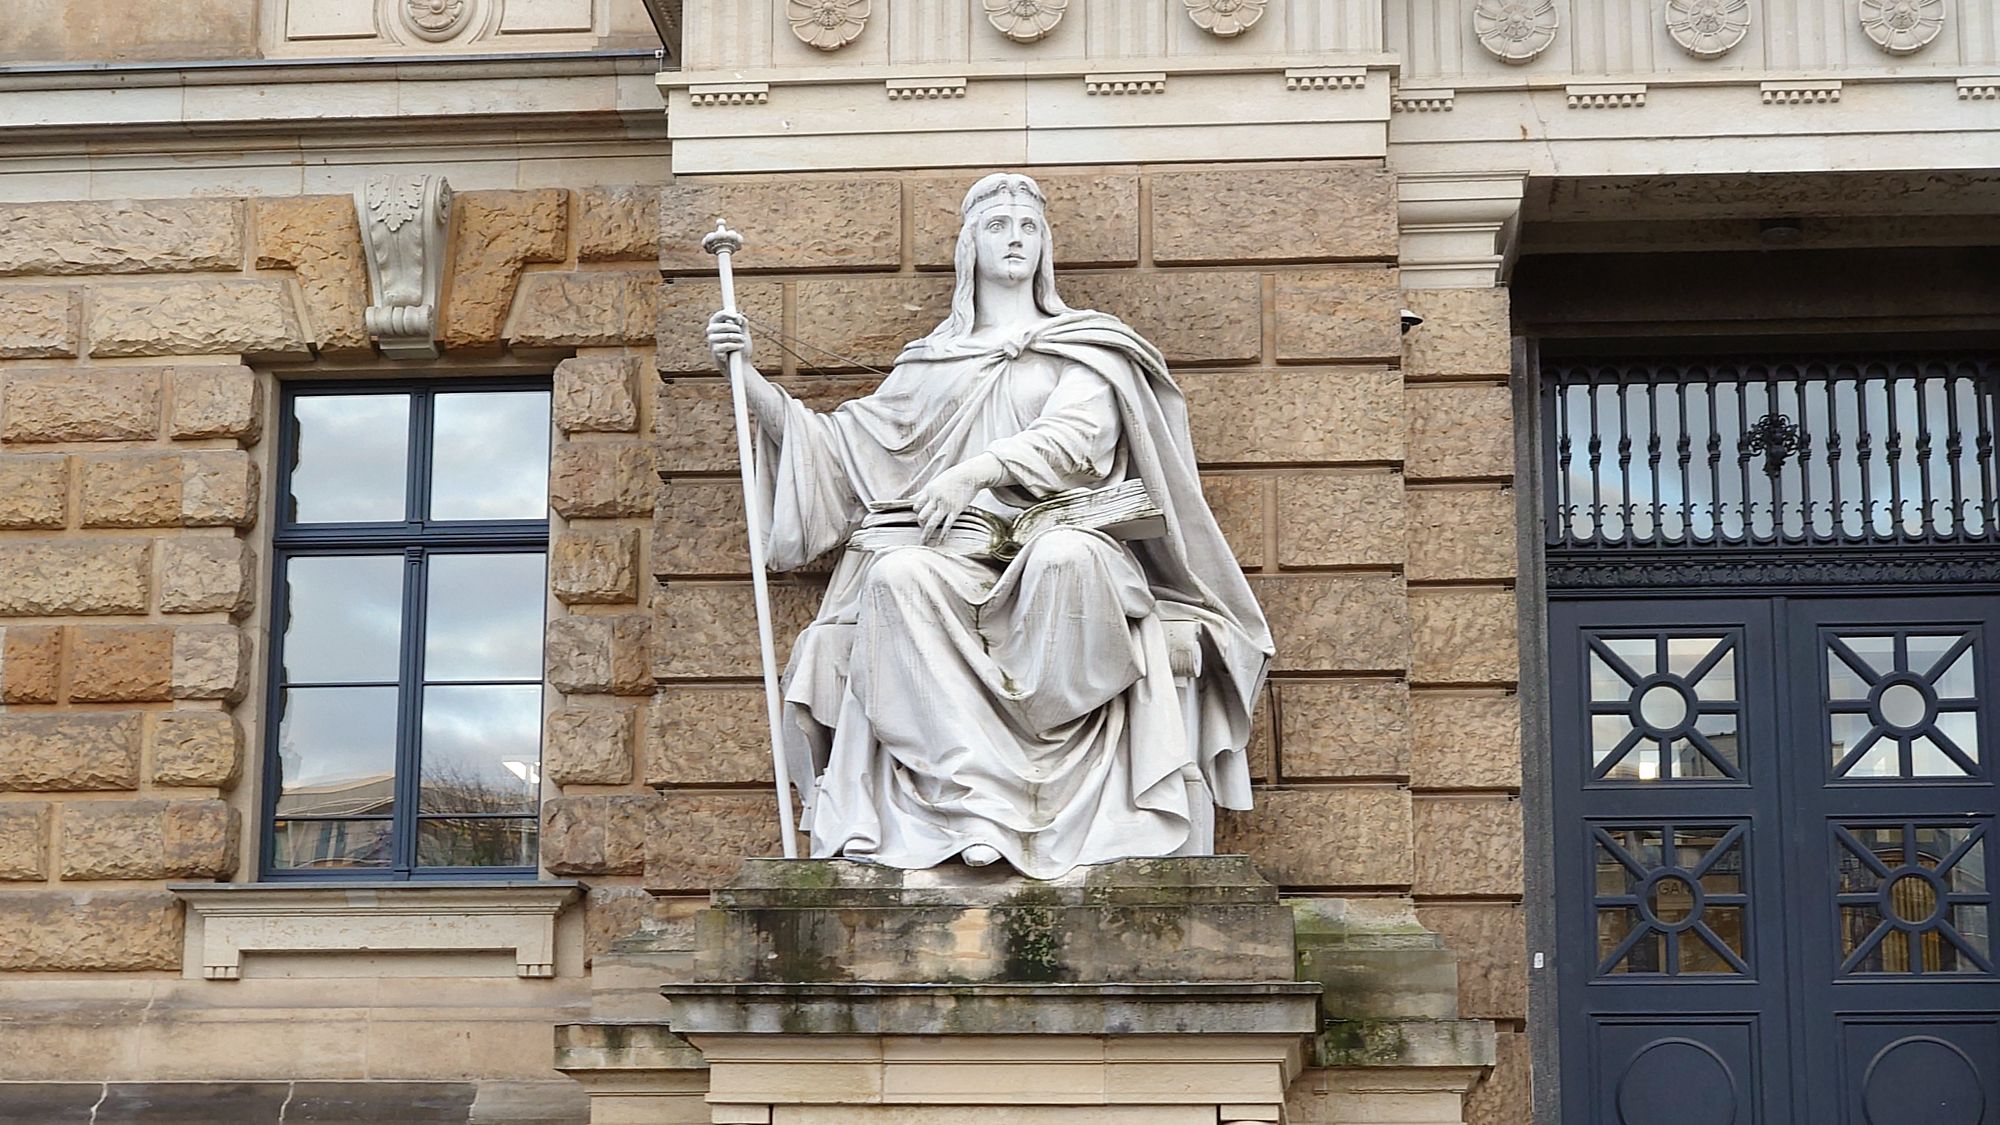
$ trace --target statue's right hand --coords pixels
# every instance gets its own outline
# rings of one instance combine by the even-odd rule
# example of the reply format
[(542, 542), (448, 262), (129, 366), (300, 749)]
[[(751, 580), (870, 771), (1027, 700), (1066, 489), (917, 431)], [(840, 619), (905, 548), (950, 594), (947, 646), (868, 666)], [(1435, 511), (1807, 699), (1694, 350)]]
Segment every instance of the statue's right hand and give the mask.
[(752, 346), (747, 321), (740, 312), (718, 311), (709, 319), (706, 330), (706, 336), (714, 361), (719, 369), (727, 370), (730, 354), (741, 352), (746, 364), (750, 361)]

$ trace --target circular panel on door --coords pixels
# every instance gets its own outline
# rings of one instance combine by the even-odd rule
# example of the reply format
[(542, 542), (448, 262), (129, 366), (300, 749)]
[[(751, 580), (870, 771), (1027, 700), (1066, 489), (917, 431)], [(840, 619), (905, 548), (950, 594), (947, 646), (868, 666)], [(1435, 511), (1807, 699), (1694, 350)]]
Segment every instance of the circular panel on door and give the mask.
[(1941, 1039), (1928, 1036), (1911, 1036), (1889, 1044), (1871, 1061), (1863, 1081), (1863, 1097), (1868, 1125), (1981, 1125), (1987, 1100), (1975, 1067), (1962, 1051)]
[(1620, 1125), (1732, 1125), (1736, 1121), (1737, 1085), (1725, 1062), (1709, 1047), (1688, 1038), (1669, 1038), (1650, 1043), (1635, 1055), (1618, 1082), (1617, 1103)]

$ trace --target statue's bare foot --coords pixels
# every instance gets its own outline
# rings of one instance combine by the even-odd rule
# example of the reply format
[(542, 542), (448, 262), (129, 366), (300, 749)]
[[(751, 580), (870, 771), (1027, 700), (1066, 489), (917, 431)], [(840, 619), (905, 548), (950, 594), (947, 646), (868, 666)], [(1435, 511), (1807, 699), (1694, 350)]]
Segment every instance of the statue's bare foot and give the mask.
[(962, 851), (961, 858), (965, 864), (972, 867), (983, 867), (991, 864), (1002, 858), (998, 850), (989, 845), (981, 844), (973, 844)]

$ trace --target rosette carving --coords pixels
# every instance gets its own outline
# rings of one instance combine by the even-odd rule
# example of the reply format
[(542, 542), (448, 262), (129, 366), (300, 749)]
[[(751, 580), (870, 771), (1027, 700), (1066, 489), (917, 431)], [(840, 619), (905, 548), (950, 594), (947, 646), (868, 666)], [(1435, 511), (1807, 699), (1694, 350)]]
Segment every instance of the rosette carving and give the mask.
[(1025, 43), (1037, 41), (1050, 33), (1061, 22), (1069, 0), (983, 0), (988, 20), (997, 29), (1014, 41)]
[(1560, 17), (1553, 0), (1478, 0), (1473, 12), (1475, 35), (1488, 51), (1503, 61), (1513, 64), (1525, 63), (1537, 57), (1552, 44), (1560, 25)]
[(1190, 19), (1199, 27), (1219, 37), (1234, 37), (1254, 25), (1261, 18), (1268, 0), (1182, 0)]
[(787, 0), (787, 15), (793, 33), (804, 43), (822, 51), (833, 51), (845, 46), (859, 36), (871, 14), (872, 0)]
[(438, 42), (453, 38), (469, 25), (473, 6), (466, 0), (403, 0), (402, 9), (405, 25), (412, 34), (427, 41)]
[(1737, 46), (1746, 36), (1751, 20), (1748, 0), (1666, 0), (1666, 24), (1669, 34), (1682, 49), (1700, 58), (1717, 58)]
[(1928, 45), (1940, 34), (1945, 18), (1944, 0), (1859, 0), (1860, 23), (1865, 33), (1878, 47), (1891, 54), (1911, 54)]

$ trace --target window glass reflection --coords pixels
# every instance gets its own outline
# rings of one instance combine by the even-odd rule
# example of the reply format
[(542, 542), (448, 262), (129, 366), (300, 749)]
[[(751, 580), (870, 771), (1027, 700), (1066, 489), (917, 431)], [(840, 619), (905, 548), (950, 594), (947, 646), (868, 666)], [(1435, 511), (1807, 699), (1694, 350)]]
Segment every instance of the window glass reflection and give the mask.
[(298, 820), (277, 822), (274, 829), (273, 866), (280, 869), (303, 870), (356, 868), (386, 868), (393, 862), (392, 827), (389, 819), (375, 820)]
[(550, 397), (547, 392), (440, 393), (433, 401), (433, 472), (430, 497), (430, 518), (437, 520), (487, 520), (540, 519), (546, 516), (550, 432)]
[(285, 563), (286, 615), (283, 645), (284, 680), (288, 683), (394, 682), (398, 675), (405, 560), (399, 555), (294, 557)]
[(466, 818), (426, 817), (418, 823), (417, 862), (420, 867), (534, 867), (536, 860), (539, 824), (536, 819), (511, 817)]
[(527, 813), (537, 809), (539, 793), (539, 739), (541, 724), (541, 686), (537, 685), (436, 686), (425, 689), (423, 702), (421, 810), (427, 812)]
[(356, 688), (292, 688), (282, 694), (278, 739), (279, 779), (278, 814), (283, 815), (325, 815), (352, 816), (393, 812), (396, 749), (397, 691), (393, 686)]
[(400, 522), (406, 519), (410, 397), (397, 394), (356, 394), (352, 395), (301, 395), (292, 401), (295, 450), (290, 482), (290, 520), (295, 523)]
[(511, 679), (540, 681), (541, 673), (545, 556), (537, 551), (500, 554), (436, 554), (429, 559), (429, 571), (424, 676), (428, 682)]

